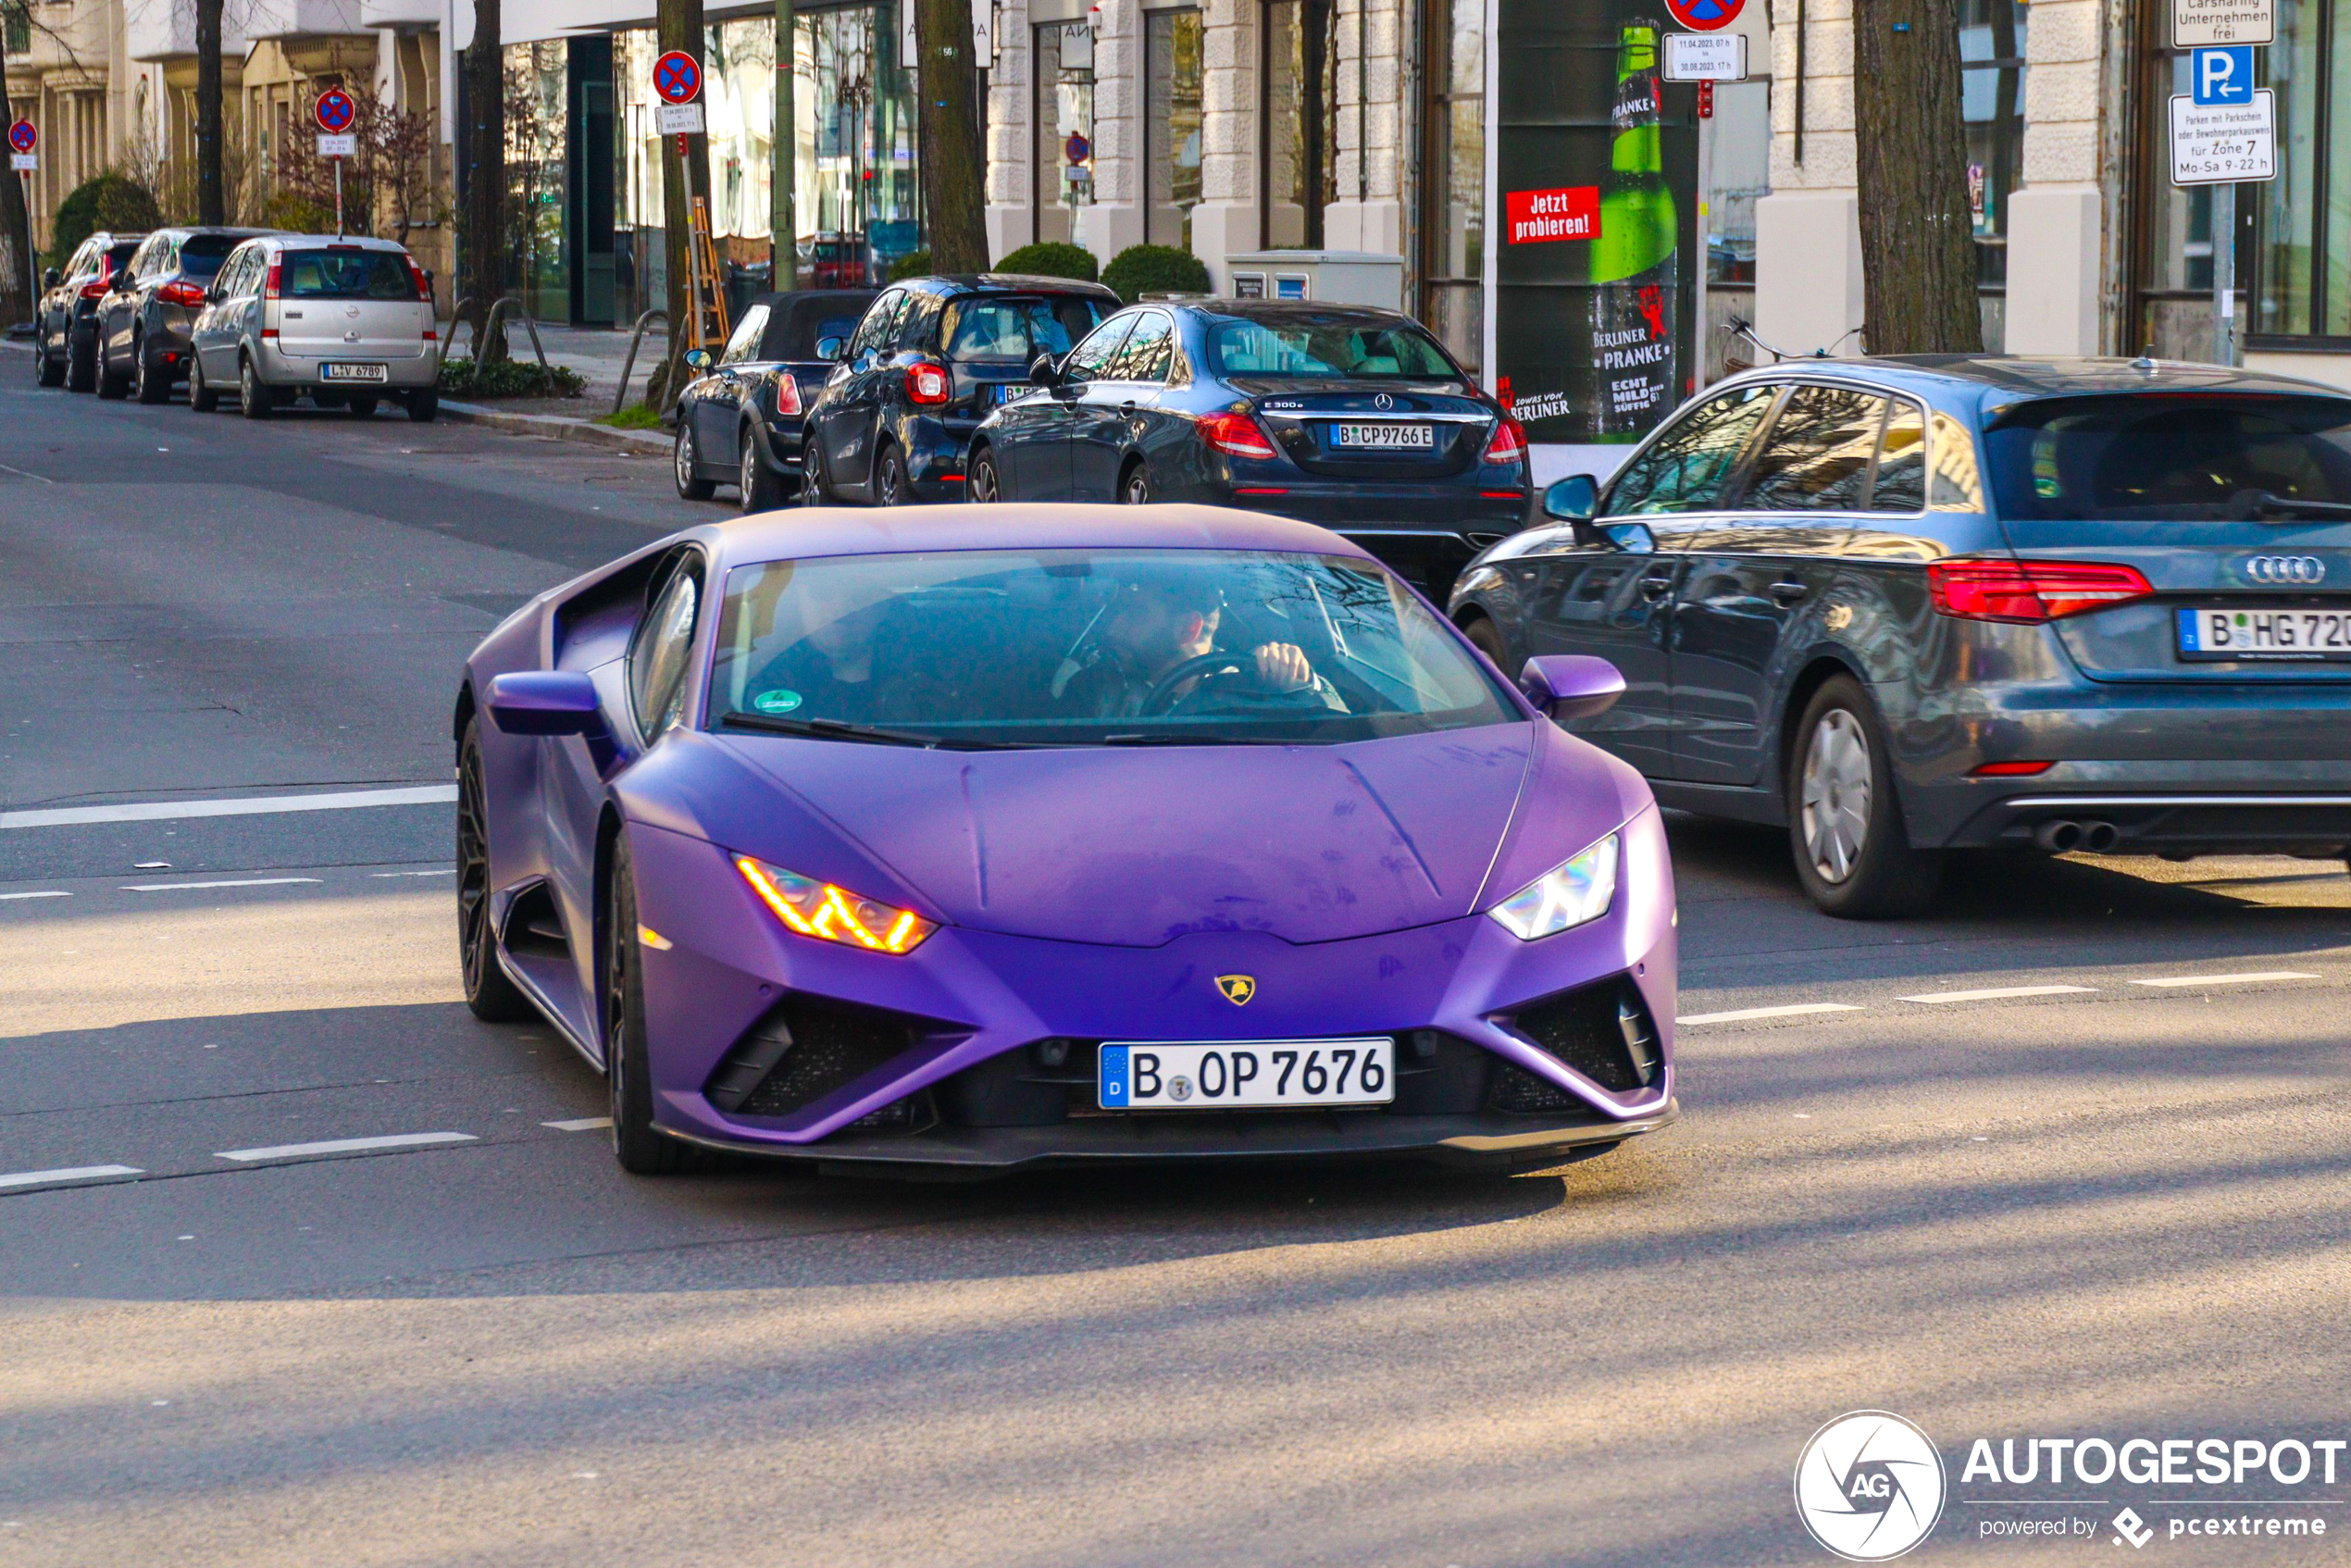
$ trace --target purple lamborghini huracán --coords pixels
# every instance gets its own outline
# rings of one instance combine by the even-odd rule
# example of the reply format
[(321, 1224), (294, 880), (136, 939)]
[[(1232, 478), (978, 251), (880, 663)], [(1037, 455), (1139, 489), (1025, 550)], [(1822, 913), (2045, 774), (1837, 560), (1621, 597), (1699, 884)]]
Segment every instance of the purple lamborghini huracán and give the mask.
[(630, 1172), (675, 1170), (692, 1145), (818, 1159), (835, 1169), (952, 1167), (977, 1174), (1041, 1163), (1403, 1155), (1518, 1170), (1605, 1151), (1674, 1116), (1675, 897), (1660, 814), (1639, 775), (1551, 722), (1604, 710), (1623, 682), (1598, 659), (1534, 658), (1515, 688), (1417, 595), (1363, 551), (1312, 525), (1207, 507), (1003, 505), (776, 513), (683, 531), (543, 594), (503, 623), (469, 657), (457, 697), (459, 916), (466, 997), (482, 1018), (547, 1017), (609, 1080), (616, 1155)]

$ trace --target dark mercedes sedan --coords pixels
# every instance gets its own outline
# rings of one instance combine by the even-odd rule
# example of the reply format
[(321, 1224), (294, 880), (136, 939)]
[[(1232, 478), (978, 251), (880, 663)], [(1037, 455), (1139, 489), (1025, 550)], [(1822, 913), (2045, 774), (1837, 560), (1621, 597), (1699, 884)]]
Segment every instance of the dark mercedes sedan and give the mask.
[(1148, 302), (1113, 316), (1065, 355), (1033, 367), (1034, 391), (994, 413), (973, 440), (971, 500), (1188, 501), (1244, 507), (1320, 524), (1350, 538), (1440, 597), (1478, 549), (1524, 526), (1531, 504), (1525, 434), (1415, 321), (1391, 311), (1345, 305), (1189, 299)]
[(802, 439), (808, 407), (833, 369), (835, 356), (819, 350), (845, 342), (874, 298), (869, 290), (823, 289), (759, 295), (747, 306), (717, 359), (698, 349), (685, 357), (697, 377), (679, 392), (673, 470), (678, 492), (687, 500), (707, 499), (718, 483), (735, 483), (744, 513), (771, 509), (797, 497), (802, 485)]
[(1449, 603), (1456, 624), (1506, 669), (1533, 655), (1594, 653), (1617, 665), (1629, 690), (1577, 732), (1637, 765), (1667, 805), (1787, 828), (1799, 881), (1827, 913), (1858, 918), (1909, 915), (1931, 902), (1948, 852), (1988, 849), (2188, 856), (2223, 852), (2342, 857), (2351, 834), (2351, 398), (2319, 384), (2198, 364), (1937, 356), (1792, 363), (1745, 374), (1709, 390), (1655, 432), (1604, 485), (1585, 475), (1558, 481), (1543, 503), (1550, 521), (1494, 546), (1462, 574)]

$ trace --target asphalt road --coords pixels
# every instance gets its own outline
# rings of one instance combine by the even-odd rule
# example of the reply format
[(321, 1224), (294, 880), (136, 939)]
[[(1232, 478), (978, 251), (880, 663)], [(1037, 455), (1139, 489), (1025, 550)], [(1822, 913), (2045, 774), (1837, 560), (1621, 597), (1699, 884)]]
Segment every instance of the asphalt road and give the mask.
[(2027, 1499), (2072, 1499), (2084, 1517), (2291, 1500), (2338, 1527), (2323, 1539), (2158, 1542), (2201, 1562), (2351, 1562), (2351, 1486), (2205, 1490), (1963, 1486), (1958, 1468), (1973, 1436), (2325, 1437), (2339, 1432), (2351, 1359), (2351, 883), (2338, 863), (2027, 863), (1975, 868), (1931, 921), (1838, 925), (1801, 903), (1773, 834), (1675, 821), (1686, 956), (1680, 1124), (1598, 1161), (1510, 1181), (1383, 1171), (1040, 1176), (975, 1188), (837, 1183), (748, 1164), (652, 1182), (623, 1177), (603, 1141), (602, 1083), (545, 1028), (482, 1027), (457, 1002), (444, 803), (189, 817), (185, 803), (446, 788), (450, 678), (465, 648), (530, 591), (693, 516), (652, 461), (462, 429), (297, 414), (263, 425), (35, 391), (19, 354), (0, 354), (0, 1563), (1700, 1564), (1822, 1562), (1789, 1500), (1797, 1449), (1822, 1422), (1860, 1407), (1899, 1412), (1935, 1437), (1953, 1500), (1916, 1562), (2116, 1561), (2110, 1540), (1986, 1539)]

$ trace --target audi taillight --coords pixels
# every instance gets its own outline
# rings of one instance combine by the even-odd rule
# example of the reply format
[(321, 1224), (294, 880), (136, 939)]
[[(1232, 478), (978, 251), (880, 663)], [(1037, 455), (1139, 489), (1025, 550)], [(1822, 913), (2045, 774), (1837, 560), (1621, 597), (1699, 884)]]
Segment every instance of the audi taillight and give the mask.
[(203, 305), (205, 299), (205, 291), (199, 285), (184, 280), (176, 280), (161, 285), (156, 291), (156, 297), (166, 304), (192, 307)]
[(2136, 567), (2118, 564), (2031, 560), (2024, 561), (1961, 558), (1930, 564), (1928, 576), (1933, 605), (1938, 613), (1959, 618), (2032, 625), (2098, 610), (2152, 595), (2153, 587)]
[(1273, 459), (1278, 455), (1270, 439), (1253, 417), (1244, 412), (1229, 411), (1203, 416), (1197, 421), (1200, 439), (1213, 450), (1230, 455), (1259, 459)]
[(803, 406), (795, 378), (787, 370), (778, 372), (776, 397), (776, 410), (778, 417), (798, 417), (803, 413)]
[(920, 405), (944, 404), (950, 398), (950, 382), (948, 373), (942, 366), (927, 363), (918, 363), (908, 367), (906, 373), (907, 394), (911, 402)]
[(1527, 442), (1524, 427), (1508, 412), (1499, 414), (1497, 423), (1481, 460), (1485, 464), (1511, 464), (1524, 462), (1527, 454)]
[(274, 301), (281, 298), (281, 268), (280, 263), (273, 260), (267, 270), (265, 290), (265, 298)]

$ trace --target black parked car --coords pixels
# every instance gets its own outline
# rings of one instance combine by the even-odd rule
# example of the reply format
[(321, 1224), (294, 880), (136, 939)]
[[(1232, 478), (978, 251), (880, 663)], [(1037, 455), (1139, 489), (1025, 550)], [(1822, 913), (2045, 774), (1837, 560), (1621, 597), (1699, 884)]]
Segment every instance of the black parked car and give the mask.
[(172, 228), (153, 231), (140, 243), (127, 264), (117, 270), (98, 301), (95, 315), (98, 393), (114, 399), (134, 390), (139, 402), (152, 404), (168, 401), (173, 385), (187, 376), (193, 322), (206, 302), (206, 292), (227, 256), (242, 241), (273, 230), (221, 228)]
[(44, 276), (44, 292), (36, 310), (34, 356), (39, 385), (49, 387), (64, 385), (71, 392), (91, 392), (97, 384), (96, 310), (113, 277), (129, 261), (144, 236), (101, 231), (89, 236), (62, 268), (50, 268)]
[(817, 500), (863, 499), (881, 504), (964, 499), (967, 446), (974, 430), (1005, 398), (1027, 392), (1031, 364), (1041, 355), (1061, 356), (1121, 304), (1107, 288), (1071, 280), (998, 274), (921, 278), (892, 285), (877, 298), (839, 354), (840, 360), (812, 406), (805, 429), (809, 490)]
[(1642, 770), (1665, 805), (1787, 828), (1800, 884), (1827, 913), (1858, 918), (1914, 913), (1932, 901), (1947, 851), (2342, 856), (2351, 837), (2351, 399), (2320, 384), (2202, 365), (1925, 356), (1779, 365), (1723, 382), (1663, 424), (1604, 487), (1578, 475), (1546, 494), (1550, 521), (1496, 545), (1462, 575), (1449, 608), (1469, 637), (1507, 670), (1537, 654), (1596, 654), (1616, 664), (1628, 688), (1608, 713), (1574, 728)]
[(707, 499), (717, 483), (737, 483), (745, 513), (771, 509), (797, 496), (801, 489), (802, 441), (808, 408), (834, 367), (834, 359), (818, 354), (819, 343), (846, 342), (875, 296), (873, 291), (827, 289), (760, 295), (746, 307), (721, 355), (715, 362), (702, 350), (687, 355), (688, 365), (699, 374), (678, 394), (674, 465), (678, 492), (684, 499)]
[(973, 442), (970, 490), (972, 500), (1193, 501), (1266, 511), (1326, 526), (1354, 540), (1442, 597), (1461, 567), (1483, 546), (1524, 526), (1532, 504), (1525, 434), (1415, 321), (1392, 311), (1344, 305), (1185, 299), (1145, 303), (1113, 315), (1059, 362), (1039, 361), (1032, 373), (1037, 389), (990, 416)]

